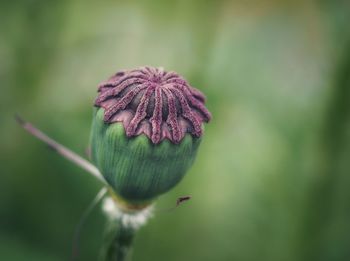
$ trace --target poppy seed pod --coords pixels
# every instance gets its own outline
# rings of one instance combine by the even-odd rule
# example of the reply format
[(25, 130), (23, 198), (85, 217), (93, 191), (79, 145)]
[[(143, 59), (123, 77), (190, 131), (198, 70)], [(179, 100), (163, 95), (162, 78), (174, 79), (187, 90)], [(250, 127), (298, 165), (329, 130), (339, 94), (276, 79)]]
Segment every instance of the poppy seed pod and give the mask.
[(160, 68), (145, 67), (137, 69), (119, 72), (98, 87), (98, 96), (95, 102), (91, 140), (92, 159), (117, 197), (132, 205), (151, 201), (161, 194), (166, 192), (175, 186), (183, 177), (193, 162), (200, 142), (203, 130), (203, 122), (209, 122), (211, 115), (204, 105), (206, 99), (201, 92), (191, 86), (180, 76), (174, 72), (167, 72)]

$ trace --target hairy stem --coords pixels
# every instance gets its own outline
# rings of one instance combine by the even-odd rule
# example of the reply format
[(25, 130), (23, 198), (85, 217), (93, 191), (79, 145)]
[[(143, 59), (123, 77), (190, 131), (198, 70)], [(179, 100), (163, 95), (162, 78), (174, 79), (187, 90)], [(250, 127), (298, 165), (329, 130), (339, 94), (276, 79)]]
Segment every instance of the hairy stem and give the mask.
[(107, 221), (105, 235), (100, 258), (101, 261), (125, 261), (130, 256), (130, 252), (135, 234), (140, 227), (146, 223), (153, 213), (153, 206), (151, 205), (138, 210), (121, 208), (118, 204), (112, 197), (109, 197), (104, 199), (103, 209), (108, 219)]
[(127, 260), (128, 254), (130, 251), (136, 230), (133, 228), (125, 226), (122, 221), (122, 217), (118, 219), (109, 219), (107, 222), (105, 234), (105, 240), (102, 251), (101, 261), (123, 261)]

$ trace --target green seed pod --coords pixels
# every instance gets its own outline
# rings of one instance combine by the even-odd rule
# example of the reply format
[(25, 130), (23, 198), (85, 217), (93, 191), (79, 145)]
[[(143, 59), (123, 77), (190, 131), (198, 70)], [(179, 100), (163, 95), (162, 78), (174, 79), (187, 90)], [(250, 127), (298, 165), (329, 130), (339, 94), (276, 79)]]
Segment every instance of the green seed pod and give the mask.
[(183, 177), (194, 161), (198, 147), (200, 143), (202, 134), (202, 123), (210, 120), (211, 115), (204, 106), (205, 98), (203, 94), (189, 85), (184, 79), (174, 72), (166, 72), (158, 68), (145, 67), (136, 70), (119, 72), (100, 85), (99, 94), (95, 102), (91, 139), (92, 159), (103, 175), (117, 197), (130, 205), (136, 205), (149, 202), (174, 187)]

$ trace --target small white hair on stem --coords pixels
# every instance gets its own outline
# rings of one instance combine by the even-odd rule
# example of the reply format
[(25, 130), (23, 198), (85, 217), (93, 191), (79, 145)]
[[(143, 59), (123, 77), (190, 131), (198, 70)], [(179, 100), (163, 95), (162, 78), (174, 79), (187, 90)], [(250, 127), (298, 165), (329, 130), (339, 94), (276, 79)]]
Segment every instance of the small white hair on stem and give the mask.
[(147, 207), (141, 210), (140, 210), (133, 212), (128, 213), (120, 209), (111, 197), (106, 197), (103, 202), (102, 208), (106, 215), (111, 219), (120, 220), (123, 227), (128, 228), (130, 228), (136, 230), (147, 223), (148, 219), (152, 217), (154, 208), (153, 205)]

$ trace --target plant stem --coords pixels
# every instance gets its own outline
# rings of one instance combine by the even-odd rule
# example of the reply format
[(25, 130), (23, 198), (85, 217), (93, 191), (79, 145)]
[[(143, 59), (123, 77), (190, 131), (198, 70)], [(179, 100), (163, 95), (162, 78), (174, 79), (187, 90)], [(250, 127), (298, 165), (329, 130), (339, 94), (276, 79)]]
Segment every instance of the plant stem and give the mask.
[(140, 227), (146, 223), (153, 214), (153, 208), (152, 204), (141, 209), (127, 209), (123, 208), (111, 197), (106, 197), (103, 203), (103, 210), (108, 218), (107, 221), (104, 240), (100, 258), (101, 261), (125, 261), (129, 256), (135, 234)]
[(22, 119), (19, 115), (15, 115), (15, 118), (18, 123), (22, 127), (32, 135), (42, 141), (59, 154), (70, 161), (79, 166), (91, 174), (105, 185), (107, 184), (103, 176), (97, 168), (97, 167), (88, 161), (61, 144), (57, 142), (48, 136), (40, 130), (30, 123)]
[(136, 230), (133, 228), (124, 226), (122, 221), (122, 217), (117, 219), (109, 219), (107, 222), (105, 234), (105, 240), (102, 255), (101, 261), (123, 261), (127, 260), (127, 256), (130, 251)]

